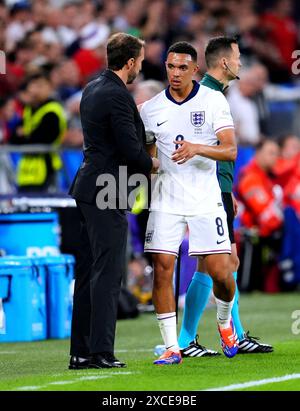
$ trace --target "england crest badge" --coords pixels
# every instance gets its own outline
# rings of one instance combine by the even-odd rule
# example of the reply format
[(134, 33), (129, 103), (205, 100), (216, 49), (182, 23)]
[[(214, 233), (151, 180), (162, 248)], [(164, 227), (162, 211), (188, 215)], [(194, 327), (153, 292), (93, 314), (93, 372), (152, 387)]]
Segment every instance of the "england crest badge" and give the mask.
[(191, 122), (193, 126), (197, 127), (201, 127), (205, 122), (205, 111), (199, 111), (195, 112), (191, 112)]

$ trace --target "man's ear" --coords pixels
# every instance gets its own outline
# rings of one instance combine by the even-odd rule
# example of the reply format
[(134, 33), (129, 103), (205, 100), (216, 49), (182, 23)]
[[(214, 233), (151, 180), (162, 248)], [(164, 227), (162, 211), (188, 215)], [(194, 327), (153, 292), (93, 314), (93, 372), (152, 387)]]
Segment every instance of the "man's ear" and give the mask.
[(128, 68), (131, 68), (134, 64), (135, 59), (134, 58), (130, 58), (127, 62)]

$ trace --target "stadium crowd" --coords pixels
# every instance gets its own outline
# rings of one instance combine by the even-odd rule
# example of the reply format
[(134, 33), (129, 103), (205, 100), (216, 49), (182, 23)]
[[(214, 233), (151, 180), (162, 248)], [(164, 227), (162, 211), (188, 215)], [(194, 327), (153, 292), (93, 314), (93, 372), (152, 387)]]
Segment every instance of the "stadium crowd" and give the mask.
[[(146, 39), (145, 58), (142, 71), (136, 82), (129, 86), (137, 104), (141, 104), (163, 89), (167, 83), (164, 63), (167, 48), (176, 41), (187, 40), (195, 46), (199, 55), (197, 80), (201, 79), (206, 70), (203, 50), (210, 37), (227, 34), (238, 38), (243, 64), (239, 80), (231, 83), (227, 95), (235, 125), (239, 149), (236, 171), (236, 194), (240, 204), (238, 223), (241, 253), (247, 253), (247, 245), (259, 256), (250, 267), (243, 260), (241, 270), (245, 283), (244, 289), (257, 288), (272, 292), (300, 285), (300, 262), (295, 263), (295, 251), (288, 247), (290, 231), (286, 229), (287, 219), (286, 209), (293, 209), (300, 226), (300, 124), (299, 117), (300, 86), (297, 59), (294, 53), (300, 46), (300, 3), (292, 0), (85, 0), (0, 0), (0, 49), (6, 52), (6, 73), (0, 75), (0, 144), (51, 144), (55, 146), (82, 148), (82, 136), (79, 112), (79, 103), (84, 86), (106, 67), (105, 54), (107, 40), (112, 33), (121, 31)], [(15, 170), (8, 155), (0, 152), (0, 195), (34, 187), (39, 191), (53, 188), (54, 178), (62, 166), (58, 156), (52, 153), (44, 155), (45, 165), (44, 179), (33, 181), (23, 176), (28, 168), (25, 154)], [(143, 230), (132, 228), (136, 225), (144, 227), (143, 218), (134, 217), (131, 223), (133, 243), (132, 255), (141, 258), (142, 252)], [(282, 281), (279, 270), (281, 262), (294, 260), (294, 276), (290, 277), (290, 269), (286, 273), (286, 282)], [(129, 265), (129, 272), (138, 272), (140, 277), (148, 263), (142, 259)], [(44, 108), (39, 117), (39, 126), (31, 127), (36, 108)], [(264, 279), (255, 280), (262, 266), (267, 267)], [(50, 103), (55, 105), (56, 115), (47, 112)], [(245, 280), (251, 270), (252, 285)], [(16, 176), (15, 184), (11, 183), (14, 172)], [(39, 176), (41, 164), (36, 169)]]

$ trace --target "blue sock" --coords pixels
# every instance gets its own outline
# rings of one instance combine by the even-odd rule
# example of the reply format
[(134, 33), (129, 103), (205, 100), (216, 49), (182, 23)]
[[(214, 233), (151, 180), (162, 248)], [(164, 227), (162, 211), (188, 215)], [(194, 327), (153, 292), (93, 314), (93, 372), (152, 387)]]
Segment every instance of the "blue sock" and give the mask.
[(204, 273), (199, 272), (195, 272), (186, 294), (186, 297), (182, 323), (180, 333), (178, 340), (179, 347), (184, 348), (188, 346), (191, 341), (195, 338), (197, 331), (199, 321), (203, 313), (208, 301), (212, 288), (213, 282), (209, 275)]
[(240, 320), (239, 311), (239, 292), (237, 284), (237, 272), (234, 272), (233, 275), (236, 285), (235, 298), (233, 306), (231, 313), (232, 313), (232, 317), (236, 332), (238, 336), (238, 339), (241, 340), (243, 339), (244, 331), (243, 327)]

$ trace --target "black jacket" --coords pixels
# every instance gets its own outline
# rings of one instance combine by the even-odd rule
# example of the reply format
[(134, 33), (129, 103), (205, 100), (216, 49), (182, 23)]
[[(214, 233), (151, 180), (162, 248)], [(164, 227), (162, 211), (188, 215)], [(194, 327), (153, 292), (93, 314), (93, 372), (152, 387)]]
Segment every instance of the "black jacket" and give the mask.
[(84, 139), (84, 160), (78, 171), (70, 189), (69, 194), (77, 200), (89, 203), (94, 203), (99, 188), (96, 184), (97, 177), (101, 174), (112, 174), (115, 178), (118, 187), (119, 166), (128, 166), (128, 176), (137, 173), (148, 175), (152, 167), (152, 162), (151, 158), (144, 149), (145, 137), (144, 126), (137, 109), (134, 101), (123, 82), (116, 74), (109, 70), (105, 70), (99, 77), (88, 84), (84, 90), (80, 106), (81, 121)]

